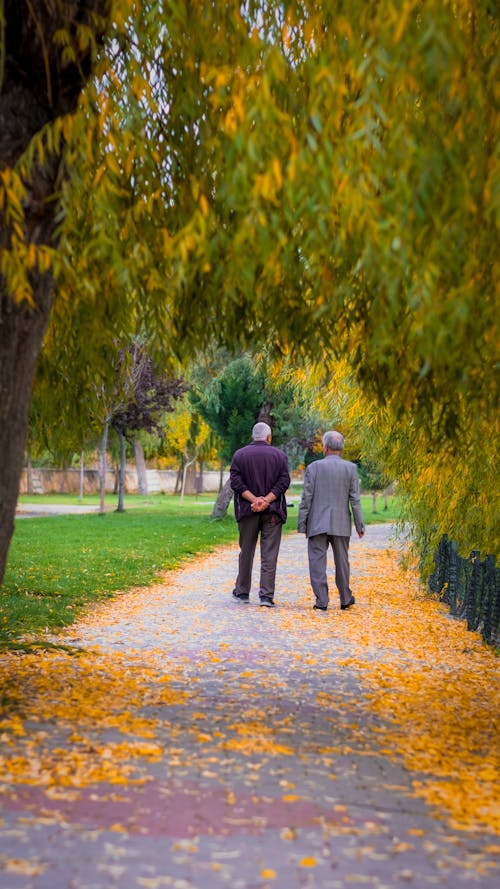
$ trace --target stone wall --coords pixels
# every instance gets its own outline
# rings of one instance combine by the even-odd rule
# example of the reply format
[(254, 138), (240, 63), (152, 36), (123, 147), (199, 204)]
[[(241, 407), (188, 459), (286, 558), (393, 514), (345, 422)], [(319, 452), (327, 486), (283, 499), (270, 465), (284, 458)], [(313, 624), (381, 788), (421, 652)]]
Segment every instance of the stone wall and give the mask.
[[(62, 469), (32, 468), (32, 494), (72, 493), (79, 494), (80, 490), (80, 468), (74, 468)], [(161, 493), (174, 493), (177, 476), (177, 470), (147, 470), (148, 494)], [(218, 494), (220, 481), (220, 472), (204, 470), (202, 480), (203, 485), (202, 492)], [(84, 472), (84, 494), (99, 494), (99, 474), (97, 470), (87, 468)], [(126, 493), (137, 493), (137, 474), (134, 466), (129, 466), (126, 472)], [(106, 491), (112, 493), (115, 488), (115, 472), (108, 470), (106, 476)], [(20, 494), (26, 495), (28, 491), (27, 469), (24, 469), (21, 477)], [(224, 472), (223, 481), (227, 479), (228, 473)]]

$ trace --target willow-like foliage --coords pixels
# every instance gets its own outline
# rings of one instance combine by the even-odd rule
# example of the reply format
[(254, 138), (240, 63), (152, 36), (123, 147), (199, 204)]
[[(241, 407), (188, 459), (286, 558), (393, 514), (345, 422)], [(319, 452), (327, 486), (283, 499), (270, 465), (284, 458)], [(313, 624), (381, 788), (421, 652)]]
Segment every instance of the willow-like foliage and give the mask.
[[(191, 354), (215, 338), (233, 348), (269, 344), (293, 361), (306, 360), (324, 367), (327, 379), (342, 358), (349, 361), (354, 380), (369, 403), (386, 412), (392, 429), (403, 428), (425, 445), (435, 469), (456, 458), (471, 426), (492, 432), (498, 412), (498, 276), (499, 171), (498, 158), (498, 11), (487, 0), (333, 0), (325, 5), (309, 0), (227, 0), (221, 3), (202, 0), (114, 0), (108, 37), (99, 54), (98, 66), (77, 111), (60, 117), (32, 140), (15, 170), (4, 172), (2, 199), (9, 209), (20, 250), (3, 254), (3, 270), (15, 299), (29, 299), (28, 268), (55, 268), (58, 290), (46, 345), (47, 360), (71, 391), (85, 394), (93, 377), (106, 375), (109, 342), (140, 330), (167, 358)], [(23, 170), (63, 144), (71, 177), (59, 185), (60, 241), (57, 249), (27, 243), (22, 234)], [(487, 488), (499, 488), (491, 466)]]
[(231, 345), (272, 341), (281, 352), (329, 363), (346, 356), (365, 392), (400, 418), (411, 412), (435, 443), (452, 440), (463, 426), (472, 403), (482, 416), (493, 418), (498, 407), (498, 259), (498, 156), (496, 100), (498, 65), (498, 19), (491, 4), (437, 0), (367, 3), (251, 3), (149, 2), (116, 4), (113, 33), (98, 76), (79, 114), (80, 139), (73, 138), (74, 175), (65, 197), (64, 251), (60, 258), (61, 299), (93, 319), (97, 338), (114, 324), (144, 323), (161, 338), (167, 353), (188, 351), (215, 336)]

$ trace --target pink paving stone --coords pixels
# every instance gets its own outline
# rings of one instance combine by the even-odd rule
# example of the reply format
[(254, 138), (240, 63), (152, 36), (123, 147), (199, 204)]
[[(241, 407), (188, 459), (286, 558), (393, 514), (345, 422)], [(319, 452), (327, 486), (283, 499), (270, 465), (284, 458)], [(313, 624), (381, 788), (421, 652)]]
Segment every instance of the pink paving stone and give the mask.
[(36, 818), (53, 816), (72, 824), (92, 824), (93, 828), (106, 830), (118, 823), (130, 833), (177, 838), (188, 838), (201, 835), (229, 836), (235, 834), (260, 835), (265, 829), (302, 828), (323, 822), (330, 825), (356, 826), (364, 824), (364, 820), (323, 808), (309, 801), (291, 801), (275, 798), (259, 798), (248, 795), (236, 796), (234, 805), (227, 802), (227, 790), (205, 789), (187, 784), (170, 792), (165, 786), (152, 783), (143, 786), (118, 790), (110, 785), (105, 793), (89, 788), (79, 790), (77, 799), (55, 799), (47, 796), (41, 788), (21, 786), (1, 800), (3, 809), (27, 811)]

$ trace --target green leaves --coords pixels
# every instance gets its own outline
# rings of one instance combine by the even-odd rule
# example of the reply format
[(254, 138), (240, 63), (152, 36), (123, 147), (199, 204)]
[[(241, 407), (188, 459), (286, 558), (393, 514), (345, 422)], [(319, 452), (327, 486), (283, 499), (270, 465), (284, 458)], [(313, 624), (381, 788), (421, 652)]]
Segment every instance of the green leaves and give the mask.
[(194, 403), (203, 418), (222, 440), (222, 459), (228, 464), (235, 450), (251, 441), (251, 432), (253, 425), (257, 422), (264, 398), (264, 380), (261, 372), (255, 368), (254, 363), (247, 355), (233, 361), (200, 392), (193, 396)]
[[(448, 401), (450, 392), (459, 390), (467, 403), (476, 392), (489, 404), (497, 386), (494, 370), (498, 356), (490, 335), (496, 311), (494, 278), (498, 179), (494, 115), (495, 65), (498, 29), (485, 4), (416, 3), (332, 4), (326, 13), (313, 4), (255, 4), (243, 15), (239, 4), (157, 3), (115, 5), (111, 40), (101, 52), (99, 75), (65, 133), (71, 181), (63, 193), (64, 219), (59, 274), (59, 325), (89, 324), (97, 353), (105, 340), (145, 323), (152, 334), (179, 354), (216, 336), (230, 345), (270, 341), (283, 350), (299, 347), (311, 356), (342, 354), (353, 360), (357, 377), (371, 397), (393, 403), (399, 414), (411, 410), (430, 430), (436, 418), (431, 403)], [(81, 27), (76, 40), (82, 53), (95, 52)], [(46, 134), (47, 151), (61, 128), (57, 123)], [(437, 430), (438, 435), (453, 435), (449, 421)], [(58, 42), (70, 46), (62, 31), (56, 32)], [(80, 309), (81, 302), (93, 304), (90, 314)]]
[(495, 333), (498, 310), (498, 159), (495, 116), (499, 26), (486, 3), (415, 2), (331, 3), (326, 11), (313, 4), (254, 3), (243, 13), (240, 5), (148, 1), (142, 5), (116, 4), (111, 41), (102, 50), (98, 78), (87, 93), (67, 135), (71, 182), (63, 194), (62, 254), (58, 268), (59, 296), (47, 347), (50, 358), (86, 383), (90, 358), (92, 374), (107, 373), (102, 357), (110, 340), (144, 328), (168, 357), (189, 355), (215, 338), (234, 349), (266, 342), (279, 351), (328, 365), (346, 358), (368, 401), (388, 410), (391, 422), (422, 430), (426, 446), (439, 455), (458, 442), (474, 411), (489, 429), (498, 411), (498, 345)]

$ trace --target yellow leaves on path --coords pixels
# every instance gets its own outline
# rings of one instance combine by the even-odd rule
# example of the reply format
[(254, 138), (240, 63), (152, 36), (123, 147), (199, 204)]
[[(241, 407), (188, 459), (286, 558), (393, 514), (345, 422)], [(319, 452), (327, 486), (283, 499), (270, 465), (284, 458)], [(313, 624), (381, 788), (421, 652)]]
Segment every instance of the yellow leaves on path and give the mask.
[(268, 725), (255, 721), (251, 721), (234, 724), (228, 727), (232, 729), (241, 737), (223, 741), (221, 747), (227, 750), (239, 751), (245, 755), (250, 755), (254, 754), (261, 755), (265, 754), (272, 755), (293, 755), (294, 751), (291, 747), (275, 741), (273, 736), (275, 732)]
[[(384, 756), (411, 772), (407, 787), (386, 784), (387, 793), (412, 792), (455, 828), (500, 834), (500, 809), (497, 790), (500, 780), (498, 657), (459, 621), (452, 620), (442, 605), (422, 592), (416, 578), (398, 567), (395, 554), (358, 545), (352, 548), (352, 583), (356, 598), (356, 608), (341, 613), (334, 591), (327, 614), (313, 614), (311, 596), (293, 559), (280, 593), (279, 607), (264, 615), (250, 604), (241, 610), (230, 601), (231, 580), (196, 601), (191, 592), (204, 584), (213, 564), (236, 562), (236, 549), (212, 555), (169, 575), (162, 585), (136, 590), (98, 608), (75, 628), (84, 638), (119, 645), (127, 634), (127, 653), (105, 655), (98, 649), (75, 657), (61, 652), (0, 656), (4, 690), (0, 724), (0, 793), (10, 784), (39, 784), (47, 794), (67, 794), (93, 783), (129, 784), (151, 780), (148, 765), (162, 761), (165, 775), (195, 775), (219, 780), (226, 764), (234, 776), (236, 765), (245, 788), (253, 786), (260, 770), (280, 770), (280, 804), (299, 808), (304, 798), (303, 787), (294, 787), (294, 764), (314, 762), (326, 783), (336, 781), (342, 757)], [(225, 784), (226, 805), (238, 806), (237, 788)], [(315, 867), (313, 856), (301, 859), (301, 867)], [(274, 880), (262, 862), (262, 879)], [(342, 816), (344, 807), (334, 804), (331, 811)], [(281, 838), (293, 840), (286, 826)]]
[(232, 739), (222, 742), (221, 747), (227, 750), (239, 751), (245, 755), (251, 755), (255, 754), (260, 755), (266, 754), (271, 755), (294, 755), (294, 750), (282, 744), (276, 743), (271, 739), (257, 735), (253, 737), (247, 737), (240, 739)]
[(306, 868), (310, 868), (315, 867), (317, 863), (316, 859), (312, 856), (306, 856), (299, 862), (300, 866)]
[(47, 868), (46, 864), (23, 859), (8, 859), (3, 862), (3, 867), (7, 873), (32, 877), (42, 875)]
[(435, 814), (447, 813), (452, 827), (500, 833), (500, 802), (498, 794), (500, 783), (500, 692), (498, 656), (483, 644), (478, 634), (469, 633), (464, 622), (451, 619), (444, 606), (420, 590), (417, 581), (398, 567), (392, 554), (371, 552), (363, 554), (363, 577), (356, 585), (356, 596), (360, 604), (339, 627), (342, 636), (357, 649), (357, 658), (345, 658), (341, 664), (359, 672), (370, 709), (384, 720), (377, 734), (379, 743), (388, 756), (401, 758), (409, 771), (421, 773), (413, 783), (415, 793), (433, 807)]
[[(4, 681), (4, 706), (7, 714), (0, 720), (0, 739), (3, 745), (0, 760), (0, 782), (42, 785), (46, 787), (80, 787), (97, 782), (124, 784), (138, 780), (133, 761), (155, 762), (162, 756), (162, 749), (152, 741), (156, 735), (156, 721), (136, 715), (145, 704), (184, 704), (187, 692), (175, 692), (166, 686), (164, 677), (146, 666), (138, 665), (132, 670), (120, 655), (106, 658), (95, 654), (74, 656), (58, 653), (31, 654), (21, 657), (6, 652), (0, 658), (0, 668)], [(54, 724), (61, 738), (60, 744), (50, 745), (45, 723)], [(91, 736), (93, 731), (100, 732), (104, 730), (117, 736), (106, 743), (96, 743)], [(36, 730), (37, 723), (43, 723), (44, 729)], [(25, 726), (27, 720), (31, 724), (28, 732)]]

